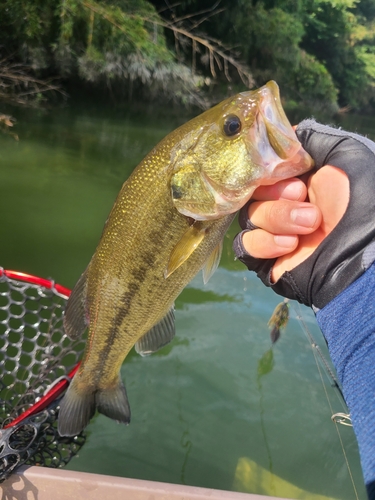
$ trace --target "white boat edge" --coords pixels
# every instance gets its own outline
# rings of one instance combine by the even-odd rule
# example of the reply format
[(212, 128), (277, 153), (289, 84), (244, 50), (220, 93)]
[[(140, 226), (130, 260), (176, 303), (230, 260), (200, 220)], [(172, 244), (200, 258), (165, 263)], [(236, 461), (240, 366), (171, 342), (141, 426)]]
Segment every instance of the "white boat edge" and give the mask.
[(40, 500), (65, 500), (69, 499), (80, 500), (103, 500), (107, 498), (111, 500), (266, 500), (285, 500), (278, 497), (274, 497), (197, 487), (126, 478), (60, 469), (56, 469), (33, 466), (29, 467), (24, 466), (19, 468), (16, 472), (1, 484), (2, 498), (21, 500), (35, 499)]

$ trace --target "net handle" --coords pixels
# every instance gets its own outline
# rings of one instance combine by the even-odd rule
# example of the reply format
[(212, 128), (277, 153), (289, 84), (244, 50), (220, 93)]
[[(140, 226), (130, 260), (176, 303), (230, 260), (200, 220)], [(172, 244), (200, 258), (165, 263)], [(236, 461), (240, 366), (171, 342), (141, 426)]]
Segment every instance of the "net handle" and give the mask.
[(26, 282), (37, 285), (41, 286), (48, 289), (54, 290), (58, 293), (68, 298), (71, 294), (71, 290), (63, 286), (56, 283), (52, 280), (42, 278), (29, 274), (21, 272), (10, 270), (5, 270), (0, 267), (0, 277), (4, 275), (8, 278)]

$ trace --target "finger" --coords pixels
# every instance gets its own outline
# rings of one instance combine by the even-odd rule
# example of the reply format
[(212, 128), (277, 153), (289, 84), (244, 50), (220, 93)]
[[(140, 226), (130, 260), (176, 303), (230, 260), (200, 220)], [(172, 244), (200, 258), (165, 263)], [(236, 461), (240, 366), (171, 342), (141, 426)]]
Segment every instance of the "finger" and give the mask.
[(303, 235), (299, 237), (299, 243), (296, 249), (287, 254), (280, 256), (274, 264), (272, 269), (271, 276), (273, 282), (277, 281), (285, 271), (290, 271), (309, 257), (323, 240), (325, 235), (321, 228), (319, 228), (312, 233), (307, 235)]
[[(334, 229), (345, 213), (349, 202), (350, 192), (350, 185), (348, 177), (345, 172), (334, 166), (326, 165), (317, 171), (314, 175), (309, 178), (308, 187), (309, 198), (311, 202), (319, 206), (323, 214), (322, 229), (326, 236)], [(332, 192), (332, 186), (334, 186), (334, 192)]]
[(243, 232), (242, 242), (245, 249), (252, 257), (264, 259), (271, 259), (283, 256), (293, 251), (298, 246), (298, 236), (294, 235), (274, 235), (266, 231), (257, 228), (256, 230)]
[[(285, 271), (292, 270), (311, 255), (325, 238), (339, 222), (344, 214), (349, 203), (350, 191), (349, 179), (343, 171), (333, 166), (324, 166), (312, 175), (308, 184), (309, 199), (321, 207), (322, 221), (318, 229), (310, 234), (302, 235), (299, 239), (299, 245), (295, 250), (288, 254), (281, 256), (274, 264), (272, 270), (272, 281), (276, 282)], [(334, 192), (332, 192), (332, 186), (336, 186)]]
[(253, 194), (252, 199), (259, 201), (266, 201), (280, 199), (285, 199), (297, 201), (305, 201), (307, 194), (307, 190), (306, 186), (304, 182), (297, 178), (293, 178), (280, 181), (273, 185), (265, 186), (261, 186), (256, 189)]
[(319, 208), (311, 203), (286, 200), (278, 200), (274, 201), (254, 202), (248, 206), (248, 217), (252, 224), (274, 234), (285, 235), (292, 234), (303, 235), (308, 234), (316, 230), (320, 225), (322, 216)]

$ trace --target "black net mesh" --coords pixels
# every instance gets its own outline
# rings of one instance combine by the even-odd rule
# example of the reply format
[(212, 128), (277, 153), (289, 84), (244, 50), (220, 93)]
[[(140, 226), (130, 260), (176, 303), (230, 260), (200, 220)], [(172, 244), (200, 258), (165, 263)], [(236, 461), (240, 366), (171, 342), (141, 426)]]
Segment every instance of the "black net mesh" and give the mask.
[(0, 278), (0, 475), (0, 481), (4, 480), (20, 465), (25, 464), (52, 467), (64, 466), (78, 451), (85, 441), (84, 433), (74, 437), (60, 437), (57, 431), (58, 400), (50, 404), (46, 409), (14, 426), (3, 428), (39, 400), (59, 378), (65, 377), (78, 362), (83, 352), (84, 340), (72, 342), (63, 331), (62, 318), (67, 296), (60, 294), (53, 286), (49, 289), (42, 286), (8, 278), (3, 272)]

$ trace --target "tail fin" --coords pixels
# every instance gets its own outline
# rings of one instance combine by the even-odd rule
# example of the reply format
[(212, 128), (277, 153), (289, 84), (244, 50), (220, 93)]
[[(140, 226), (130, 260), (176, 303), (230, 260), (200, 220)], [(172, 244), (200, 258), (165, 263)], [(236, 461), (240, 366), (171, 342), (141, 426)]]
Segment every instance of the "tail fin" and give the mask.
[(91, 392), (81, 394), (75, 390), (74, 381), (69, 387), (65, 395), (60, 404), (60, 408), (58, 420), (58, 431), (61, 436), (74, 436), (80, 433), (87, 425), (95, 412), (95, 393)]
[(112, 419), (122, 423), (129, 424), (131, 415), (130, 408), (125, 387), (120, 379), (118, 385), (112, 389), (98, 390), (95, 395), (95, 400), (98, 411)]
[(58, 431), (61, 436), (74, 436), (80, 433), (88, 424), (95, 413), (96, 406), (99, 412), (119, 422), (127, 424), (130, 422), (130, 409), (125, 388), (120, 380), (118, 385), (112, 389), (99, 390), (82, 394), (75, 390), (73, 382), (69, 387), (60, 405), (58, 424)]

